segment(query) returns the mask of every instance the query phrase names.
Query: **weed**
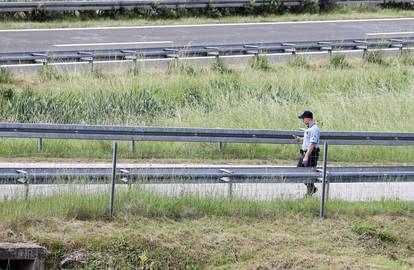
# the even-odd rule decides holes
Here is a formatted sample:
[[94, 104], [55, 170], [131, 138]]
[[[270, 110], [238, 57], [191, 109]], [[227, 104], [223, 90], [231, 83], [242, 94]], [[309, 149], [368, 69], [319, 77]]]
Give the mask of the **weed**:
[[333, 54], [330, 60], [330, 65], [331, 67], [343, 69], [349, 67], [349, 64], [347, 60], [346, 59], [346, 55], [342, 53], [337, 53]]
[[42, 82], [46, 82], [52, 80], [59, 80], [63, 78], [63, 75], [56, 70], [53, 66], [48, 65], [44, 65], [40, 68], [39, 73], [39, 77], [41, 81]]
[[395, 241], [395, 237], [392, 234], [392, 233], [382, 228], [378, 228], [372, 225], [367, 222], [355, 222], [352, 227], [352, 231], [357, 234], [360, 238], [364, 240], [368, 240], [372, 239], [377, 240], [384, 242], [391, 242]]
[[221, 74], [228, 74], [233, 72], [233, 70], [226, 65], [223, 61], [219, 60], [217, 61], [216, 61], [211, 64], [211, 68], [212, 70]]
[[366, 60], [368, 63], [382, 65], [387, 65], [388, 63], [386, 59], [385, 58], [384, 53], [385, 52], [377, 50], [379, 51], [370, 51], [367, 53]]
[[263, 55], [259, 55], [257, 56], [252, 58], [252, 59], [250, 62], [250, 66], [251, 68], [260, 70], [267, 71], [271, 70], [271, 66], [269, 62], [267, 57]]
[[414, 66], [414, 56], [412, 52], [405, 50], [402, 54], [399, 59], [399, 61], [406, 65], [410, 66]]
[[10, 70], [4, 67], [0, 67], [0, 84], [4, 84], [13, 83], [14, 81], [14, 77]]
[[302, 56], [294, 55], [296, 56], [293, 56], [289, 59], [288, 64], [289, 66], [298, 68], [302, 68], [306, 69], [310, 68], [310, 64], [307, 58], [306, 58]]

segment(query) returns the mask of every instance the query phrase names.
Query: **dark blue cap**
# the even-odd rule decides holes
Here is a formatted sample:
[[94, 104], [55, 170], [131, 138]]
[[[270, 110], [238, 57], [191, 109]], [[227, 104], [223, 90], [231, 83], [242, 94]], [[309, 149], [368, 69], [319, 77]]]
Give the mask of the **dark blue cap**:
[[310, 111], [305, 111], [300, 115], [297, 117], [300, 119], [309, 118], [313, 119], [313, 113]]

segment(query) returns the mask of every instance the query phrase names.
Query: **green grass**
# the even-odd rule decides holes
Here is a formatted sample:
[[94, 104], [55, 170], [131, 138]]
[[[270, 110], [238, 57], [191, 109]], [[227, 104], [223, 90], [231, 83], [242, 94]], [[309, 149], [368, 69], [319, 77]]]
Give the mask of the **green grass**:
[[[204, 216], [231, 217], [274, 218], [281, 215], [299, 214], [319, 217], [319, 198], [291, 199], [279, 198], [268, 201], [261, 201], [215, 196], [185, 193], [180, 196], [167, 196], [155, 192], [142, 190], [139, 186], [135, 186], [129, 191], [117, 191], [115, 205], [118, 218], [133, 216], [156, 217], [166, 217], [174, 219], [189, 218], [199, 218]], [[76, 186], [72, 191], [51, 196], [34, 197], [27, 200], [9, 199], [2, 202], [0, 206], [0, 211], [3, 221], [11, 221], [26, 218], [49, 218], [47, 217], [83, 220], [107, 220], [108, 203], [108, 193], [78, 194]], [[414, 217], [414, 202], [393, 200], [354, 202], [349, 202], [337, 200], [331, 200], [327, 205], [328, 216], [345, 215], [357, 216], [376, 215], [385, 215]], [[369, 238], [378, 233], [366, 224], [355, 224], [354, 229], [362, 235], [366, 233]]]
[[164, 14], [159, 18], [150, 16], [161, 16], [158, 14], [146, 14], [139, 16], [135, 15], [131, 16], [119, 14], [111, 14], [104, 16], [88, 13], [84, 16], [79, 16], [76, 12], [67, 14], [66, 16], [56, 15], [47, 16], [39, 19], [46, 20], [40, 22], [32, 21], [22, 14], [18, 14], [11, 18], [4, 18], [0, 23], [0, 29], [33, 28], [79, 27], [121, 26], [136, 25], [156, 25], [189, 24], [222, 23], [249, 22], [297, 21], [321, 20], [344, 19], [360, 19], [379, 18], [402, 17], [412, 17], [414, 14], [414, 10], [399, 8], [381, 8], [377, 6], [367, 5], [351, 5], [344, 7], [339, 7], [335, 10], [330, 12], [316, 13], [318, 12], [298, 14], [294, 13], [276, 14], [267, 13], [257, 14], [251, 14], [244, 12], [238, 14], [244, 14], [237, 16], [211, 12], [204, 12], [195, 16], [187, 15], [182, 16], [178, 14]]
[[413, 202], [395, 201], [349, 202], [341, 201], [330, 201], [327, 205], [327, 219], [319, 220], [319, 200], [311, 198], [294, 200], [276, 199], [269, 201], [254, 201], [185, 194], [181, 196], [171, 197], [147, 191], [135, 187], [129, 191], [116, 191], [115, 216], [111, 223], [107, 219], [108, 193], [82, 194], [75, 191], [45, 197], [38, 197], [27, 200], [9, 200], [0, 202], [0, 241], [33, 240], [48, 248], [47, 269], [58, 269], [61, 260], [71, 254], [77, 254], [86, 261], [81, 269], [105, 269], [112, 266], [118, 269], [134, 269], [139, 265], [144, 269], [275, 269], [295, 268], [306, 269], [341, 269], [345, 266], [354, 269], [409, 269], [413, 266], [412, 249], [414, 243], [412, 221], [414, 214]]
[[[389, 58], [382, 56], [371, 61], [332, 58], [331, 62], [312, 62], [304, 58], [297, 57], [287, 65], [270, 63], [262, 57], [246, 66], [228, 66], [222, 63], [217, 63], [207, 67], [194, 66], [184, 63], [172, 65], [166, 70], [141, 68], [137, 74], [126, 71], [63, 73], [52, 68], [42, 69], [38, 75], [26, 76], [13, 76], [12, 80], [0, 85], [0, 116], [3, 121], [96, 124], [145, 125], [184, 127], [211, 127], [251, 129], [296, 130], [304, 125], [296, 117], [304, 109], [312, 110], [322, 131], [391, 131], [414, 132], [412, 121], [414, 96], [414, 72], [411, 60], [412, 55], [405, 54], [400, 57]], [[159, 159], [167, 158], [198, 159], [258, 159], [272, 161], [296, 159], [297, 146], [249, 144], [225, 144], [223, 151], [218, 151], [215, 143], [169, 143], [143, 142], [138, 144], [136, 155], [132, 155], [127, 142], [121, 144], [120, 158]], [[111, 142], [67, 141], [45, 140], [45, 151], [37, 154], [35, 140], [0, 139], [0, 158], [70, 158], [109, 159], [111, 155]], [[411, 147], [361, 147], [357, 146], [347, 147], [336, 146], [329, 159], [336, 162], [410, 163], [414, 161]]]

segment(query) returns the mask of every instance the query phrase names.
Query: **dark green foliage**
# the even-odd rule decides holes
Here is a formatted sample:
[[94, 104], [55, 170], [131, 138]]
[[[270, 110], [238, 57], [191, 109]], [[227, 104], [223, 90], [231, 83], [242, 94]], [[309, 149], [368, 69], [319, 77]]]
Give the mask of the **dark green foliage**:
[[318, 0], [300, 0], [300, 2], [299, 11], [302, 12], [315, 13], [319, 12], [319, 4]]
[[391, 242], [395, 241], [395, 237], [392, 234], [392, 233], [382, 228], [379, 228], [370, 224], [366, 222], [355, 222], [352, 227], [352, 231], [358, 235], [362, 240], [375, 240], [385, 242]]
[[341, 69], [349, 67], [349, 64], [346, 59], [346, 55], [342, 53], [337, 53], [333, 54], [330, 60], [330, 66], [336, 68], [341, 68]]
[[319, 0], [319, 7], [320, 11], [325, 12], [329, 11], [333, 11], [336, 8], [337, 4], [337, 0]]
[[404, 64], [410, 66], [414, 66], [414, 57], [413, 53], [412, 53], [409, 51], [404, 51], [400, 57], [400, 61]]
[[224, 74], [232, 73], [233, 72], [232, 69], [227, 66], [223, 61], [219, 60], [212, 63], [211, 68], [212, 70], [219, 73]]
[[297, 56], [292, 56], [292, 57], [288, 62], [289, 65], [293, 67], [303, 68], [307, 69], [311, 67], [310, 66], [309, 62], [306, 57], [300, 56], [299, 56], [295, 55]]
[[54, 67], [46, 65], [44, 65], [40, 68], [39, 73], [39, 77], [42, 82], [53, 80], [59, 80], [63, 78], [63, 75], [57, 71]]
[[383, 65], [387, 65], [388, 63], [385, 58], [384, 53], [383, 51], [369, 51], [366, 56], [366, 61], [369, 63]]
[[250, 67], [254, 69], [260, 70], [267, 71], [271, 70], [271, 67], [267, 57], [264, 55], [259, 55], [255, 57], [250, 61]]
[[2, 67], [0, 69], [0, 84], [4, 84], [11, 83], [14, 81], [14, 77], [10, 70], [6, 68]]

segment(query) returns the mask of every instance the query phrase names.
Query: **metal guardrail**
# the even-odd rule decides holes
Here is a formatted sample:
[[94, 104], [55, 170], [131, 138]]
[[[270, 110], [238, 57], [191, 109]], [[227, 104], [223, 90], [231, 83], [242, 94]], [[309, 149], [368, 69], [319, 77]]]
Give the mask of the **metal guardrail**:
[[[0, 13], [13, 12], [30, 12], [34, 10], [57, 11], [70, 11], [77, 10], [81, 11], [94, 10], [114, 10], [122, 8], [127, 9], [142, 8], [142, 9], [154, 7], [154, 6], [162, 8], [205, 8], [209, 7], [218, 8], [237, 8], [244, 7], [248, 5], [261, 6], [267, 6], [271, 4], [271, 0], [257, 0], [253, 1], [247, 0], [157, 0], [120, 0], [94, 1], [91, 0], [87, 1], [44, 1], [22, 2], [4, 2], [0, 3]], [[397, 3], [413, 3], [413, 0], [338, 0], [337, 5], [358, 4], [365, 3], [374, 4]], [[297, 0], [282, 0], [280, 5], [287, 6], [296, 6], [301, 4], [301, 1]]]
[[[163, 141], [186, 142], [210, 142], [233, 143], [255, 143], [278, 144], [297, 144], [293, 140], [292, 135], [302, 136], [303, 132], [297, 131], [252, 130], [240, 129], [206, 128], [175, 128], [171, 127], [125, 126], [91, 125], [75, 125], [41, 124], [0, 123], [0, 137], [19, 138], [67, 139], [94, 140], [135, 141]], [[380, 132], [321, 132], [321, 141], [328, 141], [332, 145], [394, 145], [399, 146], [414, 145], [414, 133]]]
[[139, 48], [117, 49], [70, 51], [49, 51], [0, 53], [0, 65], [32, 63], [65, 62], [81, 62], [99, 60], [136, 60], [142, 58], [152, 59], [157, 58], [202, 57], [226, 55], [252, 55], [278, 53], [286, 53], [294, 54], [301, 51], [306, 52], [321, 51], [362, 50], [386, 48], [397, 48], [402, 51], [405, 47], [409, 47], [414, 45], [414, 37], [397, 37], [390, 39], [377, 39], [379, 38], [359, 40], [358, 39], [346, 40], [331, 40], [315, 41], [289, 42], [256, 43], [224, 45], [192, 46], [158, 47], [159, 48]]
[[[129, 182], [152, 183], [225, 183], [229, 182], [234, 183], [311, 183], [320, 182], [322, 175], [322, 170], [311, 168], [281, 167], [269, 166], [215, 166], [209, 167], [185, 166], [179, 167], [175, 166], [165, 167], [143, 167], [127, 168], [117, 167], [118, 173], [125, 183]], [[45, 168], [24, 167], [20, 168], [0, 168], [0, 184], [21, 184], [23, 178], [28, 180], [30, 184], [34, 184], [63, 183], [80, 181], [88, 179], [88, 182], [77, 182], [79, 183], [97, 183], [108, 182], [112, 173], [110, 167], [102, 168]], [[414, 167], [409, 166], [399, 167], [328, 167], [327, 172], [330, 183], [380, 182], [405, 182], [414, 181]], [[89, 179], [94, 179], [99, 181], [91, 182]]]

